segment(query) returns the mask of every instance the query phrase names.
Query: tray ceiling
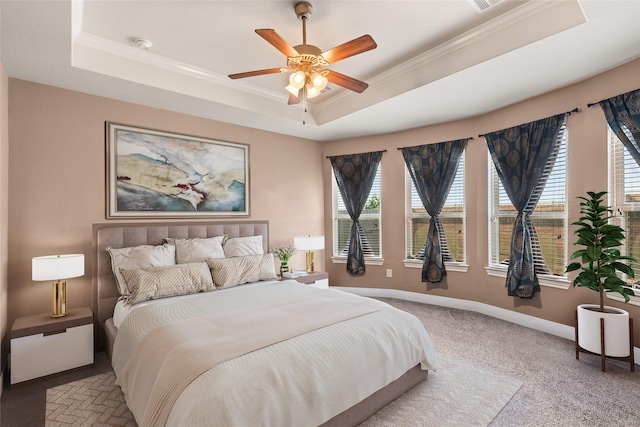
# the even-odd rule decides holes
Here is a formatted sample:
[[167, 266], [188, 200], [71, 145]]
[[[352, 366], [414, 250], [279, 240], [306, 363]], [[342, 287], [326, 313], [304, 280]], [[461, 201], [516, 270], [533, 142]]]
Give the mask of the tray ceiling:
[[[288, 106], [285, 88], [288, 75], [275, 74], [238, 80], [228, 79], [227, 74], [286, 65], [285, 57], [253, 31], [258, 28], [273, 28], [292, 45], [302, 44], [301, 26], [289, 1], [1, 1], [1, 58], [8, 76], [275, 132], [317, 140], [330, 140], [390, 132], [476, 116], [581, 80], [640, 56], [640, 1], [563, 0], [559, 1], [462, 0], [424, 1], [316, 1], [307, 26], [307, 41], [325, 50], [364, 34], [372, 35], [379, 47], [331, 65], [331, 69], [369, 83], [369, 88], [361, 95], [330, 84], [328, 91], [309, 101], [304, 126], [302, 105]], [[143, 38], [153, 42], [149, 50], [141, 50], [134, 39]]]

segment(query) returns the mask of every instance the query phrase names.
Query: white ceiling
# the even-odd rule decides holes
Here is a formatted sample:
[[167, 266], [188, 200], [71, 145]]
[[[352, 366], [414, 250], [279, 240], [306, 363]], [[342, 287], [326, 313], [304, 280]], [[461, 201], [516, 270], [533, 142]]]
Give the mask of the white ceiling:
[[[254, 32], [258, 28], [272, 28], [292, 45], [302, 44], [302, 27], [294, 12], [295, 1], [96, 1], [24, 1], [0, 0], [1, 36], [0, 55], [7, 74], [11, 77], [314, 140], [331, 140], [395, 131], [476, 116], [558, 88], [640, 57], [640, 0], [577, 0], [543, 1], [485, 0], [494, 5], [479, 13], [471, 0], [385, 1], [344, 1], [312, 0], [314, 11], [307, 24], [307, 41], [324, 51], [364, 34], [370, 34], [378, 44], [377, 49], [348, 58], [329, 67], [334, 70], [369, 83], [369, 88], [360, 95], [336, 86], [310, 101], [303, 126], [301, 105], [287, 106], [286, 73], [235, 80], [228, 79], [227, 74], [285, 66], [286, 57]], [[136, 47], [134, 38], [146, 38], [154, 44], [147, 52]]]

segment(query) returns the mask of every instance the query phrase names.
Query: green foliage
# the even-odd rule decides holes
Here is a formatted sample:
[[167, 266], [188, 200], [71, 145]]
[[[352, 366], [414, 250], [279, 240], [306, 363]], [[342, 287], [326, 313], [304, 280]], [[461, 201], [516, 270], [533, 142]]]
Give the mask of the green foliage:
[[365, 210], [372, 210], [379, 209], [380, 205], [380, 199], [379, 195], [373, 194], [375, 195], [370, 196], [367, 201], [364, 207]]
[[573, 232], [578, 238], [574, 245], [585, 247], [576, 251], [570, 256], [570, 260], [577, 259], [581, 260], [572, 262], [567, 266], [565, 272], [581, 270], [572, 282], [573, 286], [584, 287], [600, 293], [600, 311], [604, 311], [604, 292], [616, 292], [622, 295], [627, 303], [630, 295], [634, 295], [633, 291], [625, 286], [626, 282], [617, 276], [617, 272], [621, 272], [633, 279], [634, 273], [630, 266], [619, 260], [637, 261], [634, 257], [621, 255], [620, 251], [616, 248], [622, 245], [625, 239], [624, 231], [621, 227], [607, 223], [613, 216], [613, 210], [608, 206], [602, 204], [602, 199], [606, 192], [588, 192], [588, 197], [577, 197], [582, 200], [580, 212], [582, 216], [572, 224], [579, 227]]

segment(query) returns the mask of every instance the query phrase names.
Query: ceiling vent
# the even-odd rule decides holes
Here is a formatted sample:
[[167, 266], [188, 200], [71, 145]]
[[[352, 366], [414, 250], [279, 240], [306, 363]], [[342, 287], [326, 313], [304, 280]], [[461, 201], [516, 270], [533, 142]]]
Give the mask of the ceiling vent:
[[474, 8], [479, 13], [480, 13], [493, 6], [505, 0], [469, 0], [469, 1]]

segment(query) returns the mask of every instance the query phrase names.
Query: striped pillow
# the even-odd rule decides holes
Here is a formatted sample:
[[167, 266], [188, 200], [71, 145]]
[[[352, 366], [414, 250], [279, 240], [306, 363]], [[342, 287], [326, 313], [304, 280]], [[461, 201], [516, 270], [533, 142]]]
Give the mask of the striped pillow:
[[225, 238], [225, 235], [208, 238], [176, 239], [171, 239], [176, 249], [176, 264], [202, 262], [209, 258], [224, 258], [225, 255], [222, 244]]
[[130, 305], [153, 299], [216, 290], [208, 266], [205, 262], [173, 265], [175, 266], [152, 267], [132, 270], [120, 270], [131, 293], [125, 304]]
[[156, 246], [148, 245], [120, 248], [113, 248], [109, 247], [106, 249], [110, 255], [111, 259], [112, 269], [120, 294], [124, 296], [129, 296], [130, 292], [125, 279], [120, 272], [124, 269], [130, 269], [130, 270], [142, 268], [175, 265], [175, 245], [166, 242], [165, 244]]
[[208, 259], [207, 263], [210, 269], [213, 280], [217, 289], [229, 288], [235, 286], [246, 283], [255, 282], [262, 280], [272, 280], [277, 278], [275, 271], [275, 267], [273, 255], [272, 253], [261, 255], [253, 255], [237, 257], [217, 259]]

